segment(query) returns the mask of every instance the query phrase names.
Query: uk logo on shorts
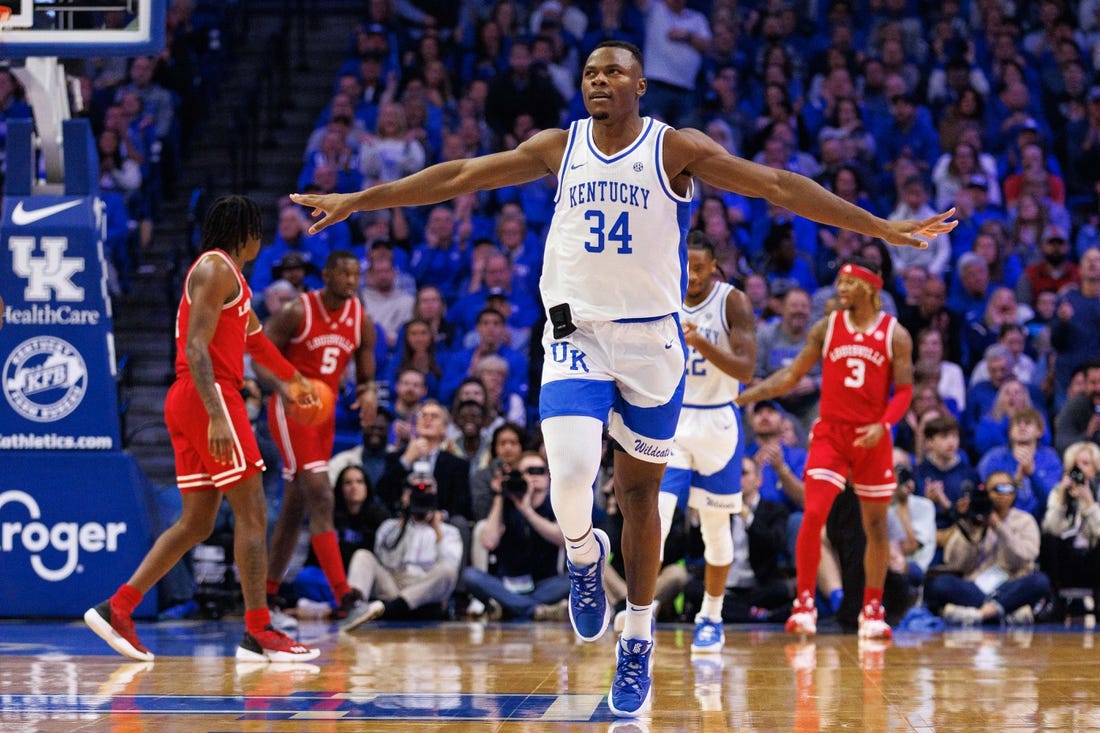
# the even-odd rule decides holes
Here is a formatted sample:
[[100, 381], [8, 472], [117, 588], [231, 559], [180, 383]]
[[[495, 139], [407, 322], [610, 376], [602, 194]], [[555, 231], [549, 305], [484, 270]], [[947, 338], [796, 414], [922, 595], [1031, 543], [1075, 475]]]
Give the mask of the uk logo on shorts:
[[88, 370], [82, 355], [67, 341], [51, 336], [38, 336], [24, 341], [11, 352], [4, 364], [2, 375], [4, 396], [14, 410], [27, 419], [43, 423], [57, 421], [72, 413], [82, 401], [88, 386]]

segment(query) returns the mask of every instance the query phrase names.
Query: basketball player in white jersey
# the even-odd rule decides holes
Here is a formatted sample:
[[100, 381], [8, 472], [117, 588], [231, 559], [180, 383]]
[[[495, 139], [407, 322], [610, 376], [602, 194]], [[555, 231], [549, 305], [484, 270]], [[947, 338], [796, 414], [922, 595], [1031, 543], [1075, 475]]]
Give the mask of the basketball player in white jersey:
[[681, 311], [682, 326], [689, 350], [686, 365], [683, 407], [676, 430], [672, 453], [660, 487], [659, 506], [663, 548], [678, 501], [686, 495], [688, 506], [697, 509], [704, 547], [705, 573], [704, 577], [705, 595], [697, 617], [691, 648], [693, 653], [720, 653], [724, 643], [722, 608], [726, 583], [734, 551], [731, 516], [741, 511], [740, 479], [743, 450], [740, 409], [732, 404], [743, 384], [751, 380], [755, 364], [755, 341], [753, 308], [746, 295], [729, 284], [715, 279], [719, 270], [713, 245], [704, 233], [695, 230], [688, 235], [688, 284]]
[[608, 539], [592, 527], [593, 487], [600, 465], [603, 422], [617, 445], [614, 466], [615, 491], [624, 522], [622, 543], [628, 606], [608, 706], [618, 716], [644, 715], [651, 701], [652, 601], [660, 560], [658, 496], [682, 401], [686, 350], [678, 321], [686, 281], [684, 241], [695, 176], [717, 188], [767, 199], [806, 218], [885, 239], [889, 244], [926, 247], [924, 239], [954, 229], [950, 211], [920, 220], [886, 221], [833, 195], [808, 178], [734, 157], [697, 129], [676, 130], [639, 114], [639, 101], [646, 88], [640, 49], [627, 42], [605, 41], [590, 54], [582, 72], [582, 92], [589, 118], [573, 123], [568, 130], [543, 130], [510, 151], [435, 164], [407, 177], [351, 194], [291, 195], [321, 218], [309, 229], [312, 234], [359, 211], [437, 203], [470, 192], [520, 184], [550, 175], [558, 176], [555, 212], [547, 239], [541, 290], [548, 313], [540, 406], [554, 512], [565, 537], [571, 583], [570, 616], [576, 633], [587, 641], [598, 639], [611, 619], [601, 583]]

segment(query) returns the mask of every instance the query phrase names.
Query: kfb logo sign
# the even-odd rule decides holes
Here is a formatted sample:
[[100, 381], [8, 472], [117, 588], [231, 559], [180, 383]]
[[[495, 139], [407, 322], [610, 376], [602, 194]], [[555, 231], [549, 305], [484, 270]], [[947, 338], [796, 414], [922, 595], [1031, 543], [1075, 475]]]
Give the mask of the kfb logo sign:
[[31, 338], [20, 344], [11, 352], [3, 366], [3, 389], [6, 400], [16, 412], [30, 420], [41, 423], [57, 421], [71, 414], [80, 404], [87, 390], [88, 370], [81, 355], [69, 342], [50, 336]]
[[[51, 583], [66, 580], [75, 572], [83, 572], [84, 568], [80, 563], [80, 553], [117, 552], [120, 538], [127, 530], [126, 522], [88, 522], [82, 523], [61, 521], [50, 525], [41, 522], [41, 510], [36, 500], [24, 491], [10, 490], [0, 493], [0, 516], [5, 517], [13, 511], [4, 512], [5, 505], [22, 505], [26, 519], [13, 521], [0, 521], [0, 553], [9, 554], [18, 549], [29, 553], [30, 566], [38, 577]], [[41, 554], [48, 551], [62, 559], [59, 567], [51, 567]]]

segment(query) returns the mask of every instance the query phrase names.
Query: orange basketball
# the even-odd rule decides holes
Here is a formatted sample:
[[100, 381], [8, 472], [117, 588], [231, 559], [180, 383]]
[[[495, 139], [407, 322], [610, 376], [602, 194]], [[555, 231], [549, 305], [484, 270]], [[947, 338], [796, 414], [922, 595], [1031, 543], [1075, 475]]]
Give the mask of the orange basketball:
[[333, 419], [335, 408], [336, 398], [330, 387], [322, 380], [315, 378], [308, 378], [320, 403], [310, 407], [305, 407], [293, 402], [286, 404], [286, 411], [289, 416], [298, 423], [310, 426], [315, 426], [323, 424], [327, 421]]

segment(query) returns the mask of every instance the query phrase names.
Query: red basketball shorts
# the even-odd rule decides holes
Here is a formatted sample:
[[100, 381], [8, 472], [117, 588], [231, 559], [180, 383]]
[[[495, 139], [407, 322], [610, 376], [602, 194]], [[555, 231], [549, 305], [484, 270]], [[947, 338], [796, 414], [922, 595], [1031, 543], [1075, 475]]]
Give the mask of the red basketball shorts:
[[238, 390], [225, 383], [214, 384], [223, 408], [228, 416], [233, 435], [232, 462], [218, 463], [210, 453], [208, 435], [209, 417], [192, 379], [176, 379], [169, 390], [165, 402], [165, 418], [174, 451], [178, 488], [184, 493], [214, 489], [227, 490], [246, 478], [264, 470], [264, 465], [242, 396]]
[[888, 433], [872, 448], [860, 448], [853, 445], [857, 437], [856, 429], [859, 425], [818, 420], [812, 428], [804, 476], [805, 480], [813, 479], [833, 484], [839, 492], [844, 489], [846, 480], [850, 480], [859, 498], [874, 500], [890, 500], [897, 485], [893, 469], [892, 440]]
[[334, 446], [335, 420], [328, 420], [323, 425], [313, 426], [303, 425], [288, 416], [279, 395], [272, 395], [268, 404], [268, 423], [283, 460], [282, 477], [288, 481], [300, 473], [327, 473], [329, 460]]

